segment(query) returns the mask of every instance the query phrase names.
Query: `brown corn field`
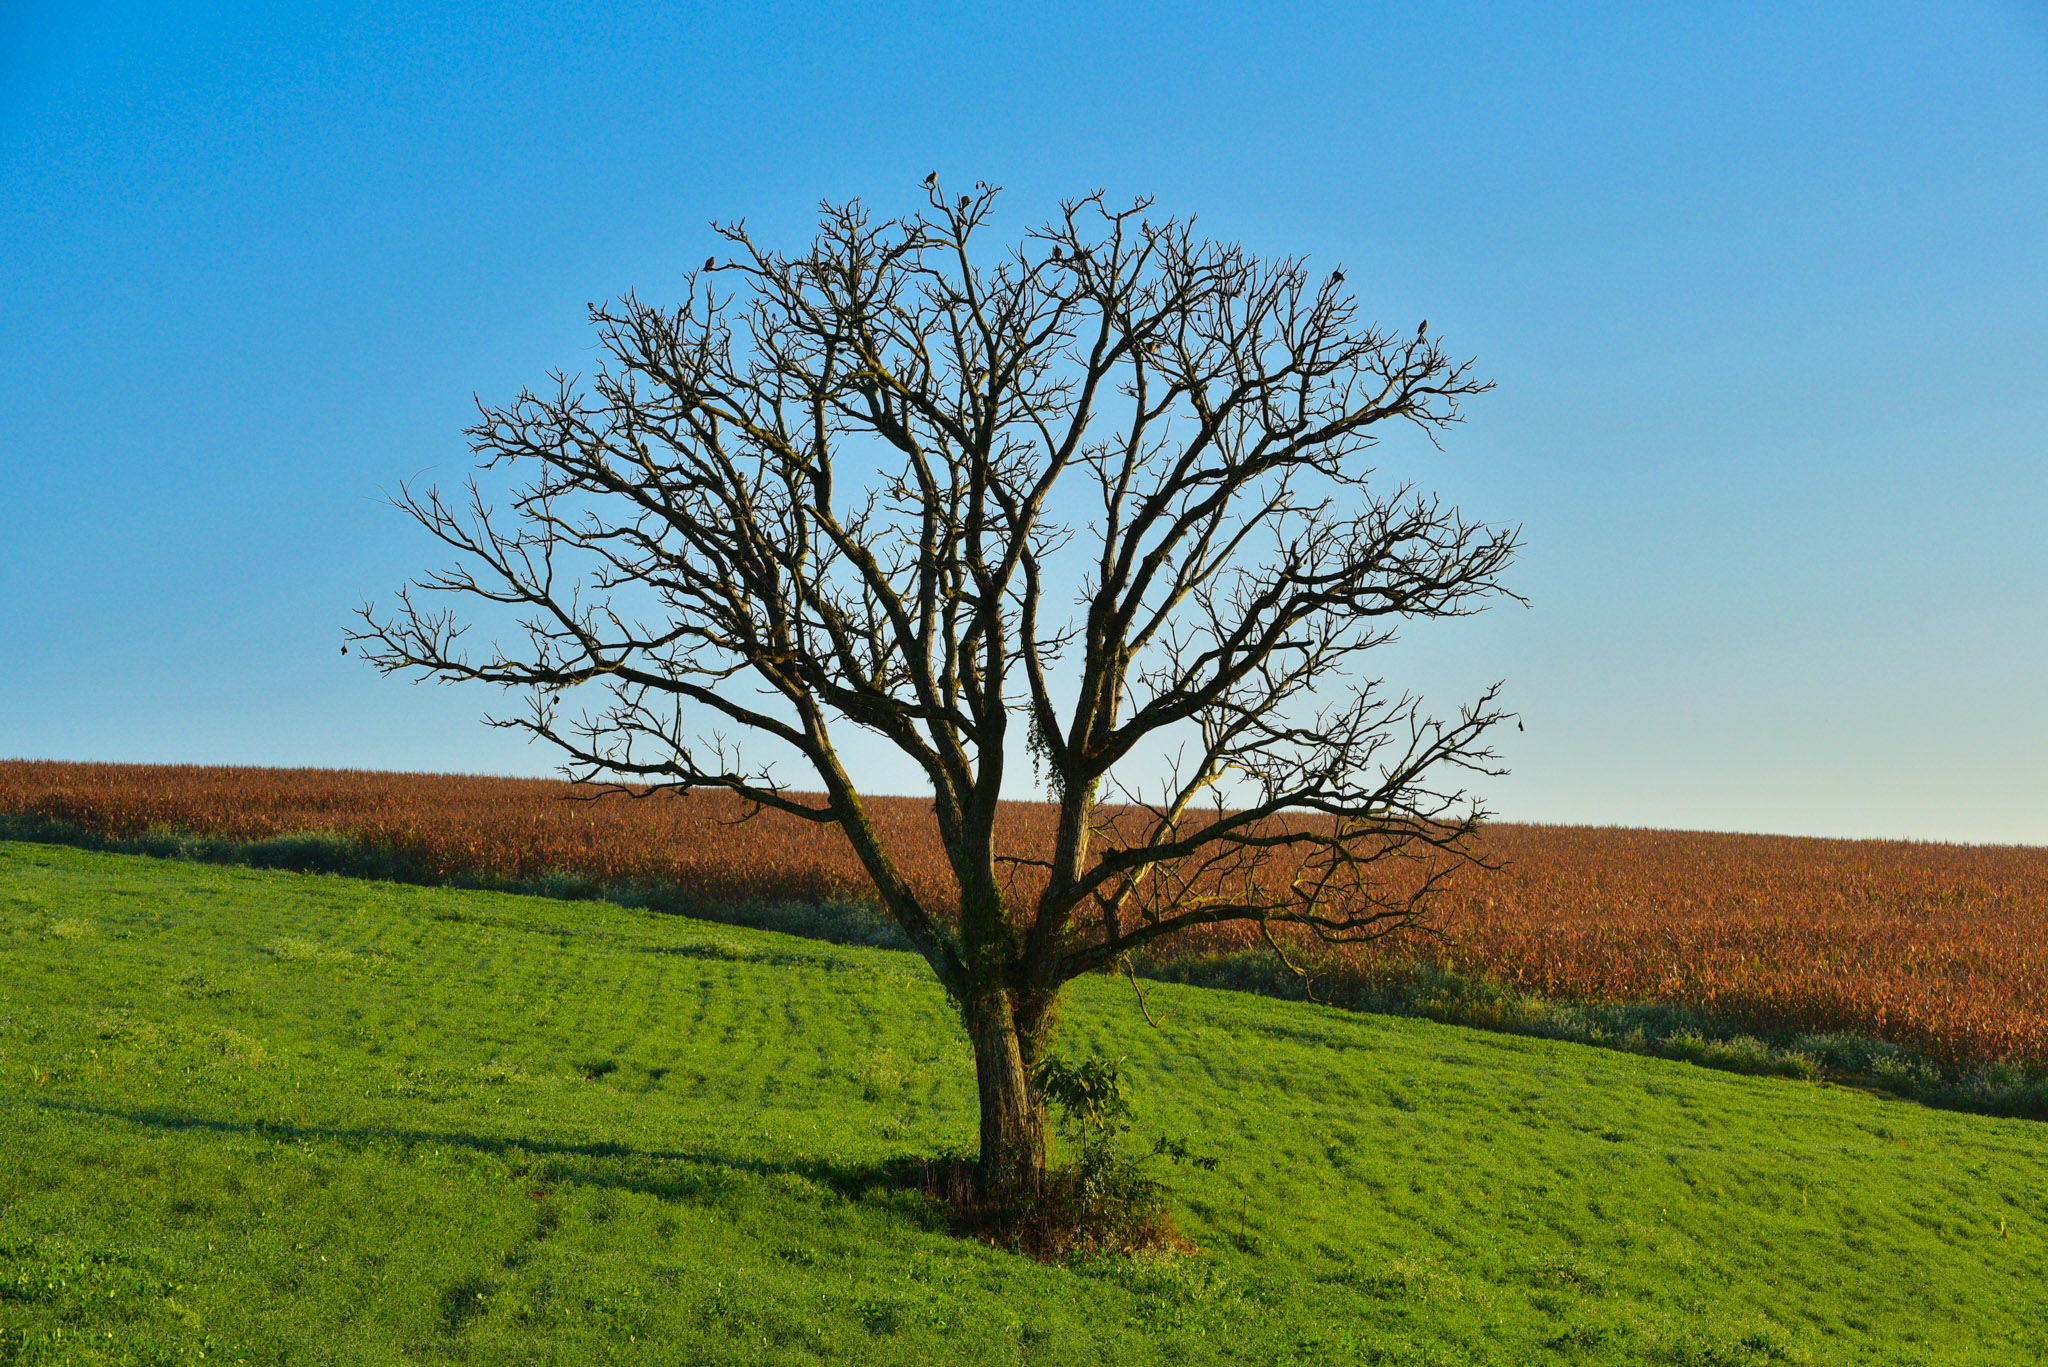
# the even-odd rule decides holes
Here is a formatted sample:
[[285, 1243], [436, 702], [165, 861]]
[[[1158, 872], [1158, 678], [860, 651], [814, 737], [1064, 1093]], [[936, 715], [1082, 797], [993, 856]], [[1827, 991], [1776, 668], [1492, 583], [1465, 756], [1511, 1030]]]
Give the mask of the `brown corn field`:
[[[2048, 1064], [2048, 849], [1499, 824], [1484, 833], [1483, 853], [1504, 867], [1464, 873], [1423, 931], [1326, 952], [1320, 963], [1331, 974], [1384, 974], [1417, 959], [1550, 997], [1587, 1001], [1661, 1001], [1692, 1006], [1749, 1029], [1858, 1032], [1912, 1046], [1944, 1062]], [[863, 899], [867, 881], [837, 830], [766, 811], [746, 821], [744, 805], [720, 795], [581, 798], [563, 781], [365, 772], [0, 761], [0, 812], [66, 822], [118, 839], [160, 827], [248, 841], [305, 830], [335, 831], [403, 853], [430, 878], [477, 874], [527, 878], [566, 870], [606, 882], [659, 881], [701, 901]], [[873, 811], [924, 898], [942, 905], [951, 886], [924, 799], [882, 798]], [[1256, 930], [1221, 926], [1183, 937], [1172, 953], [1202, 955], [1253, 948]], [[1051, 808], [1020, 802], [1008, 821], [1004, 844], [1027, 849], [1048, 826]]]

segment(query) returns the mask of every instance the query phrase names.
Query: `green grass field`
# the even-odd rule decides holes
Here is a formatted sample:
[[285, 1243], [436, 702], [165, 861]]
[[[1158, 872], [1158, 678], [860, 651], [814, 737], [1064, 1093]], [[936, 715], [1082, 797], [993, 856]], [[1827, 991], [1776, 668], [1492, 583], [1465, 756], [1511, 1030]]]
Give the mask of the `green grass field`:
[[2034, 1363], [2048, 1359], [2048, 1128], [1577, 1046], [1193, 988], [1151, 988], [1164, 1027], [1146, 1027], [1122, 983], [1081, 983], [1064, 1014], [1063, 1049], [1126, 1058], [1145, 1146], [1167, 1134], [1220, 1161], [1215, 1172], [1161, 1165], [1195, 1257], [1049, 1267], [949, 1237], [922, 1200], [868, 1178], [888, 1158], [963, 1147], [972, 1135], [972, 1083], [965, 1042], [921, 963], [902, 953], [841, 947], [612, 907], [0, 844], [0, 1362], [1303, 1362]]

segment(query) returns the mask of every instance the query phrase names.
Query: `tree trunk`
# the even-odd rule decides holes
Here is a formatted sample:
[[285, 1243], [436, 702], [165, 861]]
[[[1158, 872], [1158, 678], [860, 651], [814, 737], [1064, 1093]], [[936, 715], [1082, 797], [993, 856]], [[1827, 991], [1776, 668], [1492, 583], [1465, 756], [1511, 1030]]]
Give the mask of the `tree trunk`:
[[1023, 1059], [1011, 1002], [1007, 992], [996, 987], [970, 1006], [967, 1023], [976, 1058], [980, 1107], [980, 1142], [979, 1179], [984, 1198], [1007, 1203], [1034, 1200], [1043, 1190], [1045, 1159], [1043, 1112]]

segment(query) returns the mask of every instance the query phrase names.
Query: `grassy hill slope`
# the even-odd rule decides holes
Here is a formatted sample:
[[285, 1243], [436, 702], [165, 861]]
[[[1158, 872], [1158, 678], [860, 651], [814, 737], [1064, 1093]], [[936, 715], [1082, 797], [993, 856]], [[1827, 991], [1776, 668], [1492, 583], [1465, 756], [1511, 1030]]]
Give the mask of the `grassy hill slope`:
[[873, 1178], [886, 1159], [966, 1144], [973, 1129], [967, 1045], [921, 963], [900, 953], [839, 947], [612, 907], [178, 863], [0, 844], [0, 1361], [459, 1362], [2038, 1362], [2048, 1358], [2048, 1128], [1575, 1046], [1189, 988], [1154, 987], [1155, 1031], [1114, 980], [1080, 983], [1064, 1016], [1063, 1048], [1126, 1058], [1144, 1142], [1173, 1135], [1219, 1167], [1165, 1169], [1199, 1257], [1047, 1267], [950, 1238], [920, 1200]]

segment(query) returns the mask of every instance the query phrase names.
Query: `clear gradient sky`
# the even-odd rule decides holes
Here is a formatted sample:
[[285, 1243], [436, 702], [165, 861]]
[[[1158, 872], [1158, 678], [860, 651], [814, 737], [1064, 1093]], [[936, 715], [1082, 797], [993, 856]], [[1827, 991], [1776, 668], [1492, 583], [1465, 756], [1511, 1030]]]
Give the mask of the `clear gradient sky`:
[[1005, 186], [1012, 230], [1087, 188], [1144, 193], [1255, 250], [1342, 264], [1373, 315], [1440, 335], [1499, 382], [1423, 475], [1477, 516], [1523, 524], [1528, 547], [1512, 582], [1531, 601], [1417, 639], [1388, 668], [1445, 705], [1496, 677], [1525, 719], [1492, 804], [1511, 819], [2048, 844], [2048, 6], [2038, 3], [1482, 6], [1036, 5], [0, 5], [0, 755], [547, 773], [549, 756], [475, 724], [489, 697], [380, 679], [337, 647], [352, 608], [442, 558], [378, 497], [406, 477], [459, 477], [472, 392], [496, 399], [593, 356], [583, 305], [630, 289], [661, 299], [711, 248], [708, 219], [745, 216], [760, 236], [799, 246], [821, 197], [907, 210], [926, 171]]

